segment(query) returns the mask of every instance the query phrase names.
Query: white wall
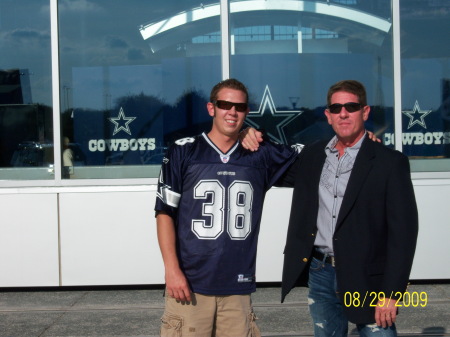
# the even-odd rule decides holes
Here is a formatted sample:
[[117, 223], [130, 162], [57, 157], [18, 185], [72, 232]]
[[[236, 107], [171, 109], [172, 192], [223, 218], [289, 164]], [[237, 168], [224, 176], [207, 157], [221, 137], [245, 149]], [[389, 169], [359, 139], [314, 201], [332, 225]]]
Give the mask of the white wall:
[[64, 193], [60, 194], [61, 259], [62, 286], [82, 285], [156, 284], [164, 283], [162, 262], [156, 236], [156, 228], [153, 209], [156, 195], [154, 191], [140, 192], [94, 192]]
[[[0, 191], [0, 212], [2, 219], [0, 225], [0, 287], [72, 286], [77, 285], [109, 285], [164, 284], [164, 271], [156, 236], [156, 227], [153, 210], [156, 194], [156, 185], [145, 186], [48, 188], [34, 189], [11, 189]], [[414, 180], [420, 220], [419, 239], [411, 279], [450, 279], [450, 269], [445, 267], [450, 253], [450, 207], [448, 203], [450, 192], [450, 180], [446, 179]], [[268, 191], [265, 203], [258, 250], [257, 282], [276, 282], [281, 280], [283, 253], [289, 215], [292, 190], [280, 188]]]
[[287, 188], [273, 188], [267, 193], [264, 205], [259, 240], [257, 256], [256, 278], [257, 282], [277, 282], [281, 280], [283, 260], [283, 253], [290, 213], [292, 194], [293, 189]]
[[450, 181], [442, 179], [424, 180], [414, 181], [415, 193], [419, 211], [419, 235], [413, 267], [411, 274], [411, 279], [450, 279], [450, 270], [448, 263], [450, 256]]
[[57, 194], [53, 193], [24, 194], [19, 193], [0, 194], [0, 214], [1, 218], [0, 225], [0, 287], [59, 286], [58, 233]]

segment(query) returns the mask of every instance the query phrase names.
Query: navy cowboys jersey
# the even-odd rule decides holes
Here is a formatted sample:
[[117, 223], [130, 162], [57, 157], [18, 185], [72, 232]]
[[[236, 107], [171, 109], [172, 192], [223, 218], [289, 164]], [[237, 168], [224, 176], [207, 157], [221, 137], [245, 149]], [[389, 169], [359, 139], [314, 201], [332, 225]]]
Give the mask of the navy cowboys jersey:
[[255, 273], [257, 242], [264, 198], [266, 192], [295, 160], [297, 153], [293, 148], [265, 141], [256, 152], [247, 151], [238, 142], [226, 153], [222, 153], [204, 132], [201, 136], [177, 140], [169, 149], [163, 161], [159, 182], [155, 210], [166, 212], [174, 219], [177, 233], [177, 249], [180, 265], [187, 278], [192, 290], [197, 293], [215, 295], [247, 294], [255, 291]]

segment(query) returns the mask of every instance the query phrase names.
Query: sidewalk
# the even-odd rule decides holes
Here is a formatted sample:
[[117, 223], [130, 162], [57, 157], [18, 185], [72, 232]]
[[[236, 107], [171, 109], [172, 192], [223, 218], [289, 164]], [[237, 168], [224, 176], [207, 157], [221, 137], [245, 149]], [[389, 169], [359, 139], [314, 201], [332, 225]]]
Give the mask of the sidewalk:
[[[0, 337], [37, 336], [41, 337], [60, 336], [134, 336], [149, 337], [158, 336], [159, 320], [162, 314], [164, 302], [161, 289], [126, 289], [102, 290], [92, 289], [25, 291], [11, 291], [7, 289], [0, 289]], [[280, 304], [280, 287], [259, 287], [253, 298], [253, 302], [262, 334], [267, 337], [283, 336], [292, 337], [313, 336], [307, 305], [307, 290], [303, 288], [296, 288], [288, 296], [284, 304]], [[416, 284], [410, 286], [408, 290], [410, 294], [417, 293], [427, 297], [427, 303], [417, 299], [407, 307], [401, 308], [397, 325], [400, 336], [450, 336], [450, 284]], [[349, 331], [355, 336], [354, 326], [350, 326]]]

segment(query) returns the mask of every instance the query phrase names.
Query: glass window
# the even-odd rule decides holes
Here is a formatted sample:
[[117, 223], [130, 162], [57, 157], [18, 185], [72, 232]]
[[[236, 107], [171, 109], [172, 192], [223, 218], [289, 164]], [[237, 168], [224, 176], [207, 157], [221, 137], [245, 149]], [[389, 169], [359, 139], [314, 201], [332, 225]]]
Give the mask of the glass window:
[[[333, 133], [324, 116], [327, 92], [330, 85], [342, 79], [355, 79], [361, 81], [366, 87], [372, 111], [366, 127], [380, 134], [387, 128], [393, 129], [393, 62], [391, 8], [390, 1], [271, 2], [270, 6], [264, 6], [254, 2], [241, 1], [235, 4], [231, 3], [231, 52], [231, 76], [241, 79], [250, 88], [252, 108], [247, 120], [248, 124], [264, 129], [273, 140], [284, 143], [292, 143], [297, 142], [306, 144], [318, 139], [330, 137]], [[249, 32], [245, 36], [242, 31]]]
[[64, 179], [157, 177], [164, 152], [175, 139], [198, 134], [211, 124], [205, 105], [208, 101], [211, 87], [221, 79], [220, 17], [220, 8], [217, 1], [193, 1], [159, 0], [145, 1], [135, 0], [121, 1], [113, 0], [67, 1], [60, 0], [58, 4], [59, 30], [62, 138], [64, 143], [62, 156]]
[[0, 48], [1, 52], [0, 63], [0, 179], [23, 180], [44, 179], [53, 179], [53, 140], [51, 80], [51, 53], [49, 0], [30, 0], [26, 1], [0, 0]]
[[[53, 165], [61, 165], [64, 179], [90, 179], [157, 177], [164, 150], [176, 139], [209, 130], [211, 121], [205, 107], [211, 87], [221, 79], [220, 1], [132, 0], [58, 0], [59, 30], [60, 100], [61, 163], [54, 163], [54, 137], [52, 95], [50, 12], [48, 0], [0, 0], [0, 155], [0, 179], [21, 180], [54, 180]], [[318, 138], [328, 137], [333, 133], [323, 116], [326, 92], [331, 84], [342, 79], [357, 79], [365, 84], [372, 109], [368, 128], [376, 132], [387, 146], [394, 147], [394, 117], [391, 0], [368, 1], [352, 0], [308, 1], [230, 1], [230, 76], [242, 80], [250, 89], [251, 111], [247, 124], [265, 129], [274, 141], [308, 143]], [[401, 108], [403, 150], [411, 159], [413, 171], [450, 171], [450, 47], [448, 43], [450, 31], [450, 5], [447, 0], [400, 0], [402, 99]]]
[[450, 46], [450, 3], [445, 0], [409, 0], [400, 2], [401, 28], [402, 122], [402, 133], [403, 152], [412, 158], [411, 164], [414, 171], [449, 171], [450, 167]]

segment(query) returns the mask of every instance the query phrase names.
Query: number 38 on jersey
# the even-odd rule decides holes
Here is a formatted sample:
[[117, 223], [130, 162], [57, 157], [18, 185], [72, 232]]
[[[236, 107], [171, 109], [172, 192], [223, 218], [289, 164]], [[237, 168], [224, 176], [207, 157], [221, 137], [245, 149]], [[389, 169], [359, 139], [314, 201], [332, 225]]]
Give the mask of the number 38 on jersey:
[[[251, 231], [251, 217], [253, 197], [253, 189], [251, 183], [247, 181], [240, 181], [236, 180], [231, 183], [227, 189], [217, 180], [200, 180], [194, 189], [194, 199], [206, 201], [202, 203], [202, 215], [207, 219], [192, 219], [192, 232], [200, 239], [216, 239], [225, 231], [224, 226], [226, 225], [228, 234], [232, 240], [245, 240]], [[225, 225], [225, 218], [227, 223]]]

